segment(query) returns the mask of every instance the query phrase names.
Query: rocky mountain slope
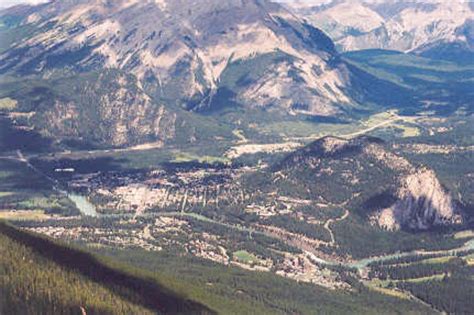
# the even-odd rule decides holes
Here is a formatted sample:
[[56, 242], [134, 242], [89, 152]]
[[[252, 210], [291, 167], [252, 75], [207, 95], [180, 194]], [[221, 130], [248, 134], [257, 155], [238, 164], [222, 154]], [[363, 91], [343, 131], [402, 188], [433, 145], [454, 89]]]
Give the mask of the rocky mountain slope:
[[472, 25], [474, 18], [474, 12], [472, 2], [460, 1], [432, 1], [428, 2], [420, 1], [361, 1], [334, 1], [324, 4], [320, 1], [288, 2], [287, 5], [292, 6], [294, 11], [305, 18], [313, 25], [322, 29], [329, 34], [343, 51], [379, 48], [407, 52], [414, 52], [422, 55], [448, 59], [471, 58], [474, 50], [472, 31]]
[[218, 125], [215, 121], [206, 117], [195, 117], [190, 113], [176, 106], [167, 106], [163, 103], [157, 102], [142, 89], [134, 76], [116, 69], [80, 73], [74, 76], [37, 79], [28, 79], [19, 83], [15, 81], [5, 83], [3, 87], [8, 90], [15, 86], [9, 97], [18, 101], [18, 107], [7, 114], [14, 122], [14, 126], [37, 130], [46, 138], [59, 139], [76, 147], [93, 146], [118, 147], [138, 145], [145, 142], [157, 147], [178, 141], [189, 143], [213, 140], [215, 135], [220, 135], [230, 137], [231, 131]]
[[406, 159], [391, 152], [388, 145], [378, 138], [364, 137], [348, 140], [331, 137], [325, 137], [290, 155], [274, 169], [273, 179], [277, 184], [281, 193], [307, 199], [318, 200], [327, 204], [343, 206], [364, 216], [373, 224], [388, 230], [406, 229], [411, 230], [425, 230], [433, 227], [461, 223], [462, 219], [449, 193], [444, 189], [433, 171], [424, 167], [416, 166]]
[[217, 90], [222, 73], [230, 63], [272, 53], [278, 52], [289, 58], [281, 58], [269, 68], [259, 82], [254, 82], [244, 90], [248, 101], [264, 107], [277, 99], [285, 100], [291, 105], [291, 94], [297, 83], [280, 69], [291, 70], [311, 88], [318, 92], [306, 95], [315, 104], [313, 112], [330, 112], [329, 103], [349, 101], [340, 88], [346, 84], [347, 70], [341, 65], [329, 65], [335, 55], [334, 48], [331, 41], [319, 31], [303, 24], [282, 8], [264, 1], [209, 1], [204, 5], [199, 1], [79, 1], [57, 1], [41, 7], [35, 12], [24, 17], [22, 23], [36, 26], [41, 31], [16, 44], [2, 56], [2, 71], [12, 70], [29, 73], [47, 73], [63, 67], [73, 67], [81, 70], [101, 67], [122, 69], [134, 74], [145, 87], [159, 97], [190, 99], [197, 96], [209, 96], [201, 103], [194, 104], [195, 108], [210, 105], [212, 93]]
[[[147, 141], [172, 142], [161, 130], [178, 130], [180, 117], [185, 112], [208, 113], [230, 107], [269, 111], [280, 115], [333, 116], [348, 112], [366, 98], [367, 89], [358, 84], [360, 73], [352, 71], [350, 66], [340, 59], [331, 40], [321, 31], [307, 24], [278, 4], [263, 0], [196, 1], [190, 0], [132, 1], [70, 0], [55, 1], [37, 6], [18, 6], [0, 12], [2, 44], [0, 48], [0, 74], [6, 78], [36, 79], [41, 82], [41, 97], [49, 102], [32, 101], [26, 104], [23, 90], [15, 89], [19, 82], [3, 80], [12, 83], [0, 87], [1, 96], [12, 98], [18, 102], [17, 110], [23, 112], [33, 110], [35, 124], [28, 125], [50, 135], [83, 138], [102, 145], [123, 146]], [[56, 96], [54, 82], [60, 82], [62, 78], [68, 78], [70, 86], [79, 94], [101, 96], [87, 99], [97, 109], [83, 110], [81, 103], [65, 94], [52, 100], [50, 96]], [[195, 126], [196, 132], [184, 136], [180, 141], [191, 142], [196, 138], [194, 134], [209, 134], [208, 130], [221, 130], [213, 136], [229, 137], [230, 133], [222, 130], [219, 124], [210, 117], [203, 126]], [[96, 84], [84, 85], [77, 81], [86, 73], [94, 73], [102, 79]], [[91, 123], [105, 122], [108, 129], [96, 131], [85, 130], [83, 122]], [[181, 119], [184, 125], [194, 126], [193, 115]], [[104, 74], [104, 70], [122, 74], [115, 77]], [[59, 117], [53, 123], [47, 117]], [[103, 83], [105, 77], [114, 83]], [[162, 119], [164, 111], [168, 113], [167, 119]], [[129, 88], [123, 90], [124, 81]], [[172, 138], [174, 133], [165, 132]], [[125, 106], [129, 102], [136, 105]]]

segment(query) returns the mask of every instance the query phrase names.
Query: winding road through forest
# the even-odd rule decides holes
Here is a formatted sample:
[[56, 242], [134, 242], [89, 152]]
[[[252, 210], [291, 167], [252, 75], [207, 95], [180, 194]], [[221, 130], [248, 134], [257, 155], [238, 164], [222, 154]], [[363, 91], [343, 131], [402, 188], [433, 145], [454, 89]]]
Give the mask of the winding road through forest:
[[331, 229], [331, 224], [342, 221], [348, 218], [350, 214], [349, 210], [345, 209], [344, 208], [344, 213], [341, 217], [327, 220], [325, 224], [324, 223], [324, 227], [329, 233], [331, 238], [330, 245], [334, 246], [336, 243], [334, 232]]

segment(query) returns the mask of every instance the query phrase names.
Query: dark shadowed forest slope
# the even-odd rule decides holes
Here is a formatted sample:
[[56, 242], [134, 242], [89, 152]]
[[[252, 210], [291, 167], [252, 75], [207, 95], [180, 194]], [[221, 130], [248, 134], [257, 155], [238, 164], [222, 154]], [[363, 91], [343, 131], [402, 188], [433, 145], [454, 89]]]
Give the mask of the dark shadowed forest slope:
[[47, 239], [20, 231], [4, 223], [0, 223], [0, 270], [2, 274], [0, 285], [0, 314], [81, 314], [84, 310], [88, 314], [214, 314], [211, 310], [187, 299], [150, 280], [133, 275], [128, 272], [111, 267], [85, 252], [59, 245]]

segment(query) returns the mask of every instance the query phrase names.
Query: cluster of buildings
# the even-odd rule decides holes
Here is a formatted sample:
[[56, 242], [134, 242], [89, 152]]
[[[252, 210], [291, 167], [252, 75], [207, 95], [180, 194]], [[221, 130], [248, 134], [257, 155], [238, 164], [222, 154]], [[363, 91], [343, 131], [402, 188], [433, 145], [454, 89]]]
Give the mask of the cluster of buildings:
[[[196, 218], [191, 215], [209, 209], [213, 211], [225, 209], [230, 205], [243, 206], [242, 213], [255, 214], [264, 220], [273, 216], [286, 215], [299, 218], [309, 223], [319, 224], [323, 223], [300, 211], [302, 207], [315, 207], [315, 201], [291, 198], [274, 193], [257, 192], [255, 196], [250, 192], [246, 192], [239, 183], [239, 177], [253, 169], [241, 168], [223, 167], [221, 168], [188, 168], [168, 170], [164, 169], [147, 172], [117, 172], [74, 175], [68, 188], [86, 193], [97, 209], [99, 215], [92, 224], [82, 224], [81, 217], [69, 218], [79, 224], [70, 224], [38, 225], [27, 229], [59, 239], [79, 241], [98, 246], [110, 246], [116, 248], [140, 248], [150, 251], [159, 251], [173, 248], [201, 258], [225, 265], [230, 265], [254, 271], [271, 272], [298, 281], [317, 284], [332, 288], [343, 287], [344, 283], [337, 280], [335, 274], [321, 266], [306, 250], [318, 248], [326, 242], [290, 232], [285, 229], [269, 224], [251, 223], [250, 227], [237, 223], [232, 224], [224, 222], [221, 226], [235, 226], [236, 231], [251, 230], [279, 240], [286, 244], [300, 249], [304, 253], [296, 254], [281, 250], [279, 259], [260, 256], [255, 253], [245, 252], [244, 259], [232, 252], [238, 246], [246, 247], [244, 243], [236, 243], [234, 239], [211, 226], [194, 229]], [[209, 213], [204, 212], [203, 218], [217, 224]]]
[[104, 174], [93, 174], [74, 176], [69, 185], [71, 189], [86, 192], [93, 201], [99, 213], [106, 214], [134, 213], [139, 215], [149, 211], [168, 210], [185, 212], [194, 208], [210, 206], [218, 208], [221, 203], [225, 203], [234, 198], [241, 200], [249, 197], [234, 183], [234, 179], [249, 170], [245, 168], [228, 168], [187, 169], [176, 171], [157, 170], [143, 173], [125, 173], [115, 172]]
[[310, 253], [306, 252], [298, 255], [286, 255], [284, 262], [278, 269], [275, 274], [301, 282], [312, 283], [333, 289], [340, 288], [349, 288], [348, 284], [339, 280], [337, 273], [323, 267], [316, 262]]

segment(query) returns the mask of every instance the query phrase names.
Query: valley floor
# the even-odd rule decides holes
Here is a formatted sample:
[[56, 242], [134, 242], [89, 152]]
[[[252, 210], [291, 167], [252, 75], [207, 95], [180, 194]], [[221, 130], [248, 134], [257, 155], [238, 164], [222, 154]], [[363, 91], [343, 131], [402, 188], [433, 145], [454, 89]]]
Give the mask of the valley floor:
[[[408, 301], [439, 311], [448, 311], [465, 307], [461, 300], [447, 307], [434, 298], [439, 290], [425, 296], [421, 288], [446, 282], [456, 288], [461, 275], [472, 272], [472, 257], [474, 242], [471, 229], [423, 233], [387, 232], [368, 227], [349, 206], [351, 199], [333, 202], [320, 198], [310, 199], [296, 198], [272, 191], [261, 193], [241, 184], [247, 176], [258, 182], [258, 178], [252, 176], [268, 167], [266, 162], [250, 164], [209, 163], [187, 154], [188, 160], [178, 160], [175, 153], [170, 155], [164, 154], [163, 162], [152, 168], [128, 168], [130, 161], [118, 162], [119, 157], [141, 158], [156, 153], [154, 150], [91, 151], [86, 153], [36, 154], [28, 155], [18, 151], [0, 158], [2, 168], [0, 176], [18, 181], [6, 182], [2, 185], [0, 218], [8, 219], [25, 230], [84, 245], [91, 250], [124, 252], [137, 250], [164, 255], [181, 255], [256, 272], [282, 276], [298, 283], [305, 283], [339, 292], [351, 292], [361, 286], [375, 294]], [[427, 143], [420, 137], [395, 142], [391, 147], [402, 154], [431, 163], [447, 180], [456, 173], [445, 171], [442, 158], [452, 156], [472, 158], [472, 144]], [[393, 125], [405, 120], [392, 112], [375, 117], [364, 123], [365, 128], [344, 135], [354, 137], [364, 133], [378, 134], [392, 130]], [[453, 185], [460, 200], [469, 204], [473, 194], [465, 184], [465, 175]], [[435, 132], [450, 133], [439, 129], [438, 123], [429, 122], [416, 125], [425, 133]], [[269, 157], [279, 154], [272, 148]], [[236, 143], [240, 147], [248, 144]]]

